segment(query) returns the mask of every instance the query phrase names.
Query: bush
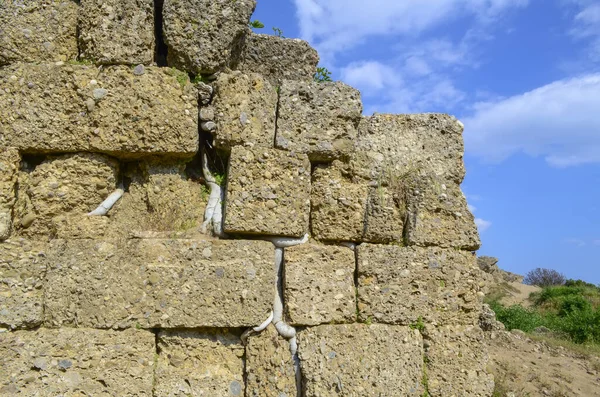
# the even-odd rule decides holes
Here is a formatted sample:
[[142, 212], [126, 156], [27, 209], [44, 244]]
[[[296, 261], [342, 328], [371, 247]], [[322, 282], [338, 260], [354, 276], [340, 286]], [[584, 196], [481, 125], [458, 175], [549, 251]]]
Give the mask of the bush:
[[524, 284], [535, 285], [541, 287], [557, 286], [565, 284], [566, 280], [565, 276], [555, 270], [542, 268], [537, 268], [527, 273], [524, 279]]

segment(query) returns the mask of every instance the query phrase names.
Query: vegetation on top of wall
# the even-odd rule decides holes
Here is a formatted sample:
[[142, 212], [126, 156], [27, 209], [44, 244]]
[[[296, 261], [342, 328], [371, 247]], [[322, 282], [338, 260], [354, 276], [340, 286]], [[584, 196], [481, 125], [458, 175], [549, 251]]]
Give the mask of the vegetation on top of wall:
[[330, 82], [332, 81], [331, 77], [331, 73], [327, 68], [323, 67], [318, 67], [316, 72], [314, 76], [314, 80], [318, 82]]
[[261, 29], [265, 27], [265, 26], [261, 21], [257, 20], [254, 20], [249, 23], [249, 27], [256, 29]]

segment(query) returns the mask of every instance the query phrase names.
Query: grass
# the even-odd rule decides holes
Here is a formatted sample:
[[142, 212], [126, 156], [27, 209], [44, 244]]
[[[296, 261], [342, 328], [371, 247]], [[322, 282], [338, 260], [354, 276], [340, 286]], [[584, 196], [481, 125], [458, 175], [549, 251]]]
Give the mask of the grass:
[[167, 70], [167, 74], [171, 76], [175, 77], [181, 88], [183, 90], [185, 87], [190, 81], [188, 74], [175, 68], [171, 68]]

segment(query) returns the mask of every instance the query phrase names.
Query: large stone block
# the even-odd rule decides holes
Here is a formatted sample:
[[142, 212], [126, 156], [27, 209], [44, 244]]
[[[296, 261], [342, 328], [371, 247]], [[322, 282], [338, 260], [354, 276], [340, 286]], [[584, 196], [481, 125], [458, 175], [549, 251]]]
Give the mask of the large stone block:
[[279, 86], [285, 80], [295, 80], [312, 81], [313, 77], [316, 72], [319, 59], [318, 53], [306, 41], [298, 39], [288, 39], [266, 34], [250, 34], [247, 38], [237, 68], [245, 72], [251, 72], [258, 73], [266, 77], [272, 84]]
[[299, 352], [304, 380], [304, 390], [307, 396], [337, 396], [341, 395], [389, 397], [404, 396], [421, 396], [423, 389], [421, 384], [423, 367], [423, 341], [419, 332], [406, 327], [382, 325], [350, 324], [352, 325], [324, 325], [310, 328], [300, 331], [298, 336]]
[[376, 187], [370, 187], [369, 189], [366, 209], [363, 241], [375, 243], [395, 243], [403, 241], [404, 225], [407, 213], [406, 208], [406, 201], [403, 192], [396, 189], [390, 186], [379, 185]]
[[2, 2], [0, 9], [0, 66], [17, 62], [38, 62], [75, 60], [78, 54], [77, 39], [77, 20], [78, 6], [75, 0], [33, 0], [11, 1], [7, 0]]
[[4, 396], [13, 395], [40, 396], [142, 396], [151, 397], [153, 393], [153, 383], [155, 344], [155, 336], [152, 332], [141, 330], [127, 330], [122, 332], [84, 329], [40, 329], [33, 331], [23, 331], [0, 333], [0, 394]]
[[16, 199], [16, 187], [18, 172], [20, 164], [20, 156], [17, 150], [9, 148], [0, 149], [0, 241], [7, 239], [10, 235], [12, 226], [13, 209]]
[[488, 359], [483, 332], [478, 326], [467, 326], [455, 325], [436, 328], [432, 327], [426, 327], [426, 337], [428, 341], [428, 346], [426, 350], [429, 395], [433, 397], [489, 397], [493, 395], [494, 387], [493, 375], [486, 371]]
[[460, 184], [465, 176], [465, 169], [463, 161], [464, 147], [462, 134], [463, 130], [463, 125], [453, 117], [445, 114], [424, 114], [402, 115], [376, 114], [372, 116], [363, 118], [353, 158], [354, 172], [359, 175], [371, 180], [379, 180], [383, 178], [400, 179], [405, 179], [413, 174], [417, 175], [423, 172], [433, 175], [439, 179]]
[[43, 320], [43, 284], [45, 272], [44, 245], [22, 240], [8, 240], [0, 244], [0, 326], [11, 328], [32, 328], [41, 324]]
[[361, 120], [362, 104], [359, 91], [340, 82], [328, 83], [293, 81], [285, 81], [280, 88], [277, 128], [275, 143], [277, 148], [308, 154], [310, 160], [323, 161], [343, 157], [347, 157], [352, 153], [358, 133], [358, 127]]
[[210, 74], [220, 70], [231, 63], [239, 54], [244, 38], [249, 32], [248, 24], [256, 5], [256, 0], [217, 1], [209, 0], [165, 0], [163, 12], [164, 18], [163, 24], [165, 41], [168, 47], [168, 64], [195, 74]]
[[407, 243], [422, 246], [440, 246], [473, 251], [478, 250], [481, 244], [478, 231], [474, 217], [468, 208], [467, 201], [459, 186], [452, 182], [444, 183], [433, 178], [423, 178], [419, 184], [411, 189], [408, 198], [408, 212]]
[[217, 147], [228, 149], [237, 145], [272, 148], [275, 135], [275, 123], [277, 103], [277, 93], [274, 87], [260, 75], [256, 74], [245, 75], [240, 72], [234, 72], [230, 74], [221, 74], [215, 84], [215, 95], [213, 101], [217, 126], [214, 143]]
[[233, 334], [226, 329], [213, 330], [201, 329], [202, 330], [168, 331], [161, 331], [158, 335], [158, 348], [159, 352], [155, 376], [155, 382], [154, 395], [159, 396], [185, 397], [190, 396], [213, 396], [217, 397], [244, 396], [244, 348], [241, 343], [239, 336]]
[[364, 231], [366, 205], [369, 187], [366, 183], [354, 181], [346, 166], [338, 160], [329, 165], [317, 165], [312, 174], [311, 211], [311, 221], [312, 235], [319, 240], [346, 241], [361, 241]]
[[94, 67], [82, 65], [56, 64], [17, 64], [0, 69], [0, 146], [12, 147], [29, 152], [69, 152], [82, 151], [101, 152], [128, 158], [157, 154], [190, 158], [198, 149], [197, 109], [197, 92], [186, 75], [178, 75], [169, 69], [148, 67], [143, 75], [135, 75], [131, 67], [121, 66], [104, 67], [101, 71]]
[[249, 149], [238, 146], [232, 149], [229, 163], [227, 185], [227, 198], [225, 204], [225, 215], [224, 228], [227, 233], [241, 233], [292, 236], [299, 237], [308, 232], [310, 205], [310, 179], [311, 165], [306, 155], [292, 153], [271, 149]]
[[249, 337], [246, 346], [246, 396], [251, 397], [259, 397], [284, 396], [293, 397], [297, 395], [297, 388], [294, 367], [294, 363], [291, 356], [289, 342], [280, 336], [273, 325], [269, 325], [264, 331], [257, 335]]
[[478, 320], [482, 303], [482, 296], [475, 256], [468, 252], [438, 248], [404, 247], [392, 245], [381, 245], [363, 244], [358, 247], [358, 296], [359, 318], [363, 321], [372, 321], [391, 324], [409, 325], [421, 319], [428, 323], [441, 324], [475, 324]]
[[80, 4], [79, 27], [79, 41], [82, 58], [88, 59], [100, 64], [149, 64], [153, 62], [154, 54], [154, 9], [153, 0], [81, 0]]
[[52, 231], [52, 222], [54, 218], [71, 214], [83, 215], [95, 209], [116, 189], [119, 165], [117, 161], [106, 156], [97, 154], [81, 153], [48, 158], [35, 168], [28, 174], [22, 173], [19, 182], [20, 193], [17, 205], [16, 228], [19, 234], [29, 236], [44, 234], [49, 235]]
[[45, 323], [49, 326], [78, 326], [100, 328], [124, 328], [136, 326], [148, 328], [241, 327], [254, 326], [263, 322], [271, 309], [274, 290], [273, 248], [272, 243], [261, 241], [225, 240], [172, 240], [148, 239], [123, 242], [90, 240], [54, 241], [47, 258], [48, 266], [45, 309]]
[[305, 244], [285, 249], [285, 269], [284, 292], [287, 314], [289, 321], [292, 325], [317, 325], [327, 323], [351, 323], [356, 321], [356, 293], [354, 283], [355, 259], [354, 251], [345, 247], [329, 245]]

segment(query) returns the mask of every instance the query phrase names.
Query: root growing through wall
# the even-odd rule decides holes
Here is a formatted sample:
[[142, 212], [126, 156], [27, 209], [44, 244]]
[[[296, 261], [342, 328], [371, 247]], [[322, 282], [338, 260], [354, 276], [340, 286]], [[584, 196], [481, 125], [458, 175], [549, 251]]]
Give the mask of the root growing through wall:
[[212, 228], [215, 235], [219, 237], [225, 237], [222, 228], [222, 212], [223, 192], [221, 187], [217, 182], [215, 178], [211, 173], [208, 166], [208, 160], [206, 150], [202, 147], [201, 157], [203, 174], [206, 182], [209, 186], [210, 192], [208, 203], [205, 212], [204, 221], [202, 225], [202, 232], [207, 233], [208, 226], [212, 224]]
[[93, 211], [87, 214], [89, 216], [105, 216], [110, 210], [117, 202], [117, 201], [121, 199], [124, 194], [124, 188], [122, 184], [112, 193]]

